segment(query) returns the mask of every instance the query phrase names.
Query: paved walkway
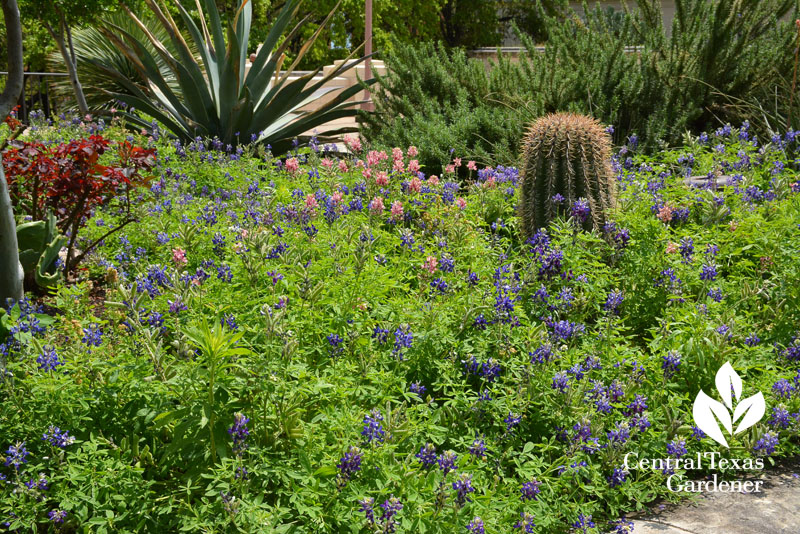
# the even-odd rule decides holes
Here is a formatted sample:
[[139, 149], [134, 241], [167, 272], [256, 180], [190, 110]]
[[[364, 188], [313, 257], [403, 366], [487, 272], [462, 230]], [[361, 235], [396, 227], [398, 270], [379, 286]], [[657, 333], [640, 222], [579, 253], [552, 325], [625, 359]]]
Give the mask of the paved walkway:
[[649, 513], [643, 513], [633, 517], [635, 534], [800, 534], [800, 457], [782, 461], [774, 467], [765, 469], [755, 480], [764, 480], [761, 493], [702, 493], [695, 501], [676, 505], [655, 505]]

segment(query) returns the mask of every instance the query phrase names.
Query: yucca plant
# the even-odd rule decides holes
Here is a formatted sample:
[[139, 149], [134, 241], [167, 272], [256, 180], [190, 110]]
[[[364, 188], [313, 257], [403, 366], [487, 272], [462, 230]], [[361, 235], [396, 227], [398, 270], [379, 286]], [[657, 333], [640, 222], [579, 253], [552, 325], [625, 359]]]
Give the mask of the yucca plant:
[[[114, 68], [93, 60], [95, 65], [127, 89], [111, 95], [162, 123], [172, 134], [186, 142], [198, 137], [217, 138], [226, 144], [236, 145], [254, 142], [270, 145], [274, 154], [282, 153], [290, 148], [294, 139], [332, 120], [355, 115], [359, 102], [348, 100], [364, 89], [358, 84], [340, 91], [331, 100], [311, 112], [300, 109], [337, 88], [323, 87], [328, 82], [354, 67], [367, 58], [353, 59], [355, 52], [320, 80], [313, 80], [321, 68], [290, 80], [293, 71], [332, 17], [334, 10], [300, 50], [289, 67], [282, 71], [287, 47], [307, 19], [301, 20], [280, 43], [303, 0], [287, 0], [250, 68], [246, 73], [252, 15], [252, 6], [249, 0], [242, 0], [233, 20], [228, 23], [226, 33], [214, 0], [197, 0], [200, 17], [200, 27], [178, 1], [176, 5], [187, 32], [189, 44], [167, 9], [156, 0], [144, 0], [168, 34], [173, 47], [168, 47], [152, 33], [140, 19], [125, 6], [126, 12], [147, 37], [146, 41], [110, 21], [100, 29], [108, 39], [115, 43], [136, 68], [144, 84]], [[148, 129], [151, 122], [136, 115], [125, 114], [132, 126]], [[158, 57], [167, 65], [177, 84], [175, 89], [159, 67]], [[325, 133], [330, 136], [348, 132], [354, 128], [343, 128]], [[191, 51], [196, 48], [199, 59]]]
[[[140, 74], [135, 65], [112, 40], [107, 37], [98, 27], [90, 26], [73, 31], [73, 45], [77, 61], [77, 70], [88, 106], [92, 111], [113, 106], [115, 101], [109, 96], [116, 93], [128, 93], [128, 86], [119, 82], [117, 77], [108, 77], [108, 69], [116, 71], [139, 86], [145, 86], [147, 82]], [[109, 15], [107, 21], [141, 40], [156, 60], [159, 70], [170, 87], [175, 91], [180, 90], [177, 82], [167, 64], [157, 51], [141, 28], [123, 11]], [[148, 13], [140, 19], [157, 39], [164, 44], [172, 55], [177, 55], [177, 50], [169, 39], [169, 35], [154, 16]], [[63, 100], [73, 99], [74, 90], [70, 81], [64, 77], [55, 79], [53, 83], [54, 93]], [[63, 65], [62, 55], [55, 50], [46, 59], [55, 72]]]
[[616, 198], [616, 180], [610, 165], [611, 144], [609, 135], [597, 120], [589, 117], [572, 113], [553, 113], [536, 120], [529, 129], [524, 139], [521, 170], [521, 194], [519, 213], [522, 233], [526, 239], [532, 236], [538, 228], [546, 226], [558, 213], [560, 206], [570, 207], [582, 197], [588, 203], [591, 218], [586, 221], [601, 229]]

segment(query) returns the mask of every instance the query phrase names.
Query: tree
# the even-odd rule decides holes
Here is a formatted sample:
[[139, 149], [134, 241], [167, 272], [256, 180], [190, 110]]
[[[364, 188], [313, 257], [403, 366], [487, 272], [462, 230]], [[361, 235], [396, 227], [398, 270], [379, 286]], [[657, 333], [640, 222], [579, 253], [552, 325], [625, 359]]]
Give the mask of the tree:
[[40, 21], [55, 42], [64, 61], [70, 82], [74, 91], [80, 113], [85, 115], [89, 110], [78, 75], [77, 64], [77, 57], [73, 46], [72, 29], [76, 25], [98, 21], [104, 12], [119, 3], [111, 0], [22, 0], [22, 10], [26, 19]]
[[[8, 297], [19, 301], [23, 296], [23, 271], [20, 263], [16, 233], [16, 226], [7, 184], [2, 165], [0, 165], [0, 305], [4, 305]], [[16, 0], [1, 0], [6, 30], [6, 39], [8, 59], [8, 76], [5, 88], [0, 96], [0, 117], [6, 117], [16, 103], [22, 90], [23, 80], [23, 67], [22, 34], [19, 11]]]

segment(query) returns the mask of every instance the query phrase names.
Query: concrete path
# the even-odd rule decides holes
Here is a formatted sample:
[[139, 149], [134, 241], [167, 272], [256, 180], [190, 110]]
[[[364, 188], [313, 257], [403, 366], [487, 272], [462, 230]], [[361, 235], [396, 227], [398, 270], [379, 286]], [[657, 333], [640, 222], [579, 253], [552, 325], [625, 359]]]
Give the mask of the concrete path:
[[702, 493], [695, 501], [674, 505], [655, 505], [650, 511], [632, 516], [635, 534], [800, 534], [800, 457], [782, 461], [774, 467], [765, 469], [756, 479], [764, 481], [761, 493]]

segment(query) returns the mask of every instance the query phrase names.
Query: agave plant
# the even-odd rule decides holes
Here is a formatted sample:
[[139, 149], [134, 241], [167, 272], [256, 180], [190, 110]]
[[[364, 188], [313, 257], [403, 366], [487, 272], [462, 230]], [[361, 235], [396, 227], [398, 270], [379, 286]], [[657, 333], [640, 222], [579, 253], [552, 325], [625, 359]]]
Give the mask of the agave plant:
[[[155, 0], [144, 0], [167, 33], [172, 46], [168, 47], [132, 12], [125, 7], [127, 14], [148, 38], [144, 40], [109, 21], [100, 29], [125, 55], [135, 67], [144, 83], [96, 60], [91, 62], [127, 89], [110, 95], [157, 120], [184, 142], [198, 137], [217, 138], [226, 144], [235, 145], [256, 142], [270, 145], [274, 153], [282, 153], [290, 148], [294, 139], [332, 120], [356, 115], [359, 101], [348, 101], [364, 88], [356, 85], [343, 90], [324, 86], [328, 83], [367, 58], [353, 59], [355, 52], [319, 80], [314, 79], [321, 69], [291, 78], [293, 71], [332, 17], [335, 9], [308, 41], [303, 44], [291, 65], [282, 71], [288, 45], [307, 19], [301, 20], [280, 43], [303, 0], [288, 0], [277, 17], [249, 70], [246, 70], [253, 7], [249, 0], [242, 0], [233, 20], [227, 26], [227, 36], [214, 0], [197, 0], [201, 27], [176, 0], [177, 7], [188, 34], [184, 36], [168, 11]], [[339, 91], [331, 100], [311, 111], [300, 109], [330, 92]], [[151, 123], [137, 115], [125, 114], [132, 126], [148, 129]], [[354, 129], [342, 128], [325, 134], [337, 135]], [[171, 75], [166, 77], [159, 63], [166, 63]]]

